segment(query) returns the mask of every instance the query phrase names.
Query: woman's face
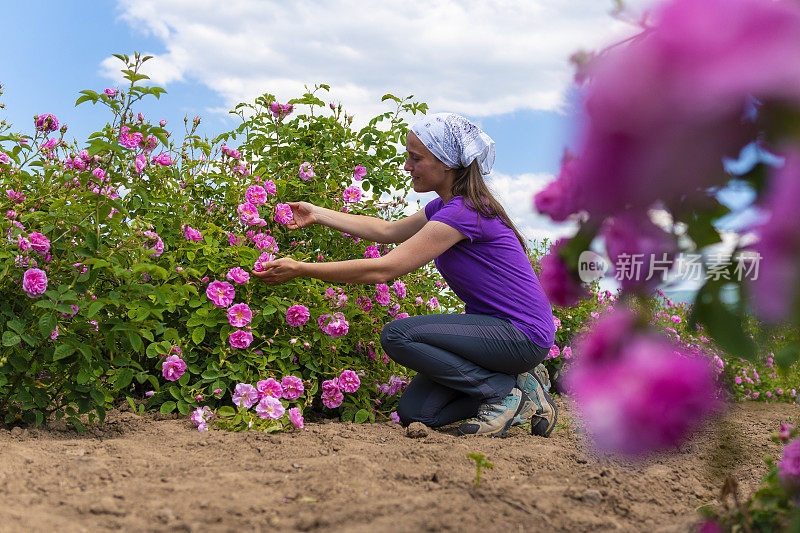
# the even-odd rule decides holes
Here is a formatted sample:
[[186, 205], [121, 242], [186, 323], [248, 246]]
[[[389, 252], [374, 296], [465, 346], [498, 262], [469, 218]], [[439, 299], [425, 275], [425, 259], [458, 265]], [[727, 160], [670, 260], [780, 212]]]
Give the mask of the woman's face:
[[453, 180], [453, 171], [432, 154], [412, 131], [408, 133], [406, 144], [407, 155], [403, 170], [410, 172], [414, 191], [419, 193], [432, 191], [436, 191], [441, 196], [449, 196]]

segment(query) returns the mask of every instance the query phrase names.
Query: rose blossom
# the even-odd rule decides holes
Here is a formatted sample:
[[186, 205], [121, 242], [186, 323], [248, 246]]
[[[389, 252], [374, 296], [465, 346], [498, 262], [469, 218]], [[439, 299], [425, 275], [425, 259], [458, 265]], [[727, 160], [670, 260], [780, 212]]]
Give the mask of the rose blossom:
[[362, 166], [358, 165], [357, 165], [354, 170], [354, 179], [358, 181], [361, 181], [366, 174], [367, 172], [366, 168]]
[[108, 97], [113, 98], [117, 95], [117, 89], [112, 88], [108, 88], [104, 90], [104, 92]]
[[340, 388], [343, 392], [352, 393], [356, 392], [360, 386], [360, 380], [358, 376], [354, 371], [350, 370], [344, 370], [341, 374], [338, 379], [338, 383]]
[[259, 401], [259, 394], [255, 387], [249, 384], [242, 383], [238, 383], [235, 388], [232, 398], [232, 402], [236, 405], [248, 409], [254, 405]]
[[245, 284], [249, 282], [250, 273], [239, 267], [235, 267], [230, 269], [226, 275], [226, 279], [234, 282], [238, 284]]
[[285, 408], [278, 398], [267, 396], [260, 400], [256, 408], [256, 414], [263, 419], [280, 419], [285, 413]]
[[308, 162], [305, 162], [300, 165], [299, 177], [304, 180], [308, 180], [316, 176], [315, 175], [312, 164]]
[[37, 232], [31, 232], [28, 236], [30, 243], [30, 247], [41, 255], [45, 254], [49, 251], [51, 246], [49, 240], [46, 236], [41, 233]]
[[304, 391], [304, 386], [302, 380], [295, 376], [286, 376], [281, 380], [282, 397], [288, 400], [294, 400], [300, 397]]
[[207, 297], [218, 307], [228, 307], [232, 302], [235, 296], [235, 289], [230, 283], [218, 281], [215, 280], [209, 284], [206, 290]]
[[347, 187], [343, 193], [343, 201], [347, 203], [356, 203], [360, 201], [362, 194], [361, 189], [355, 185]]
[[187, 240], [198, 241], [202, 241], [203, 239], [201, 232], [187, 225], [186, 225], [184, 229], [184, 236]]
[[303, 305], [293, 305], [287, 309], [287, 314], [286, 316], [287, 322], [290, 326], [297, 327], [305, 325], [310, 317], [310, 311]]
[[59, 123], [57, 119], [53, 114], [46, 113], [38, 116], [36, 120], [35, 125], [37, 130], [46, 132], [55, 131], [59, 129]]
[[280, 223], [285, 225], [292, 221], [293, 217], [291, 207], [287, 204], [283, 203], [279, 203], [276, 207], [274, 220]]
[[28, 298], [35, 298], [42, 295], [46, 291], [48, 283], [47, 275], [43, 270], [36, 268], [30, 268], [24, 273], [23, 278], [22, 289], [27, 293]]
[[398, 299], [402, 299], [406, 297], [407, 293], [406, 287], [404, 282], [397, 280], [393, 283], [392, 288]]
[[184, 373], [187, 366], [185, 362], [177, 355], [172, 355], [165, 359], [162, 364], [162, 374], [165, 379], [169, 381], [177, 381]]
[[265, 180], [262, 182], [266, 193], [270, 195], [275, 196], [277, 193], [277, 188], [275, 182], [272, 180]]
[[304, 426], [304, 419], [300, 410], [298, 407], [293, 407], [288, 410], [289, 419], [293, 426], [298, 429], [302, 429]]
[[265, 204], [267, 200], [267, 193], [263, 187], [259, 185], [252, 185], [246, 190], [245, 197], [248, 202], [256, 206]]
[[152, 231], [145, 231], [141, 234], [146, 237], [145, 245], [150, 252], [148, 255], [152, 257], [159, 257], [163, 253], [164, 249], [164, 245], [163, 241], [158, 234]]
[[[323, 382], [323, 391], [321, 396], [323, 404], [327, 407], [331, 409], [337, 408], [342, 404], [344, 397], [342, 392], [332, 379], [327, 381]], [[327, 382], [329, 386], [324, 386]]]
[[381, 283], [376, 285], [376, 292], [375, 299], [380, 305], [384, 306], [388, 306], [391, 301], [391, 296], [389, 287], [385, 284]]
[[146, 167], [147, 163], [147, 157], [143, 154], [141, 154], [135, 158], [135, 168], [137, 173], [140, 173]]
[[235, 304], [228, 308], [227, 315], [231, 326], [239, 328], [246, 326], [252, 319], [252, 312], [249, 306], [245, 303], [238, 303], [240, 304]]
[[256, 387], [259, 392], [259, 396], [262, 398], [268, 396], [272, 396], [276, 398], [280, 398], [282, 394], [282, 388], [281, 384], [271, 377], [266, 380], [262, 380], [257, 382]]
[[253, 340], [253, 336], [251, 332], [243, 330], [236, 330], [230, 334], [229, 338], [229, 342], [232, 347], [241, 349], [246, 348], [251, 344]]
[[366, 249], [364, 255], [365, 258], [376, 258], [380, 257], [380, 253], [377, 246], [373, 245], [370, 245], [366, 247]]
[[259, 214], [256, 206], [249, 202], [245, 202], [237, 207], [237, 212], [240, 218], [240, 222], [247, 223], [257, 218]]

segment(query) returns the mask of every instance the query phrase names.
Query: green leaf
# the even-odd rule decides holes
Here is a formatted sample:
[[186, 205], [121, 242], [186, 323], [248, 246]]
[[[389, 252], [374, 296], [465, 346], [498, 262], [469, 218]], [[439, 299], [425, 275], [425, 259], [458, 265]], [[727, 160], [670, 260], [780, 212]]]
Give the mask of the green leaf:
[[206, 332], [205, 327], [201, 326], [196, 328], [192, 332], [192, 339], [194, 343], [198, 345], [201, 344], [205, 337]]
[[90, 391], [90, 395], [97, 405], [101, 405], [105, 404], [105, 395], [101, 392], [96, 389], [94, 389]]
[[160, 410], [161, 414], [168, 414], [175, 410], [177, 406], [176, 402], [170, 401], [168, 401], [161, 405]]
[[134, 375], [134, 371], [130, 368], [122, 368], [117, 372], [115, 380], [114, 385], [117, 390], [121, 390], [127, 388], [131, 383]]
[[367, 410], [363, 409], [360, 409], [360, 410], [356, 412], [354, 417], [354, 421], [359, 424], [363, 423], [368, 419], [370, 414]]
[[53, 332], [57, 326], [57, 322], [55, 316], [51, 314], [45, 314], [40, 318], [39, 323], [39, 329], [41, 334], [44, 338], [48, 338]]
[[63, 359], [71, 355], [75, 352], [75, 348], [71, 345], [67, 344], [62, 344], [57, 347], [54, 352], [53, 360], [56, 361]]
[[92, 319], [96, 315], [99, 310], [103, 308], [105, 304], [105, 302], [101, 300], [94, 300], [90, 305], [87, 311], [86, 316], [87, 318]]
[[4, 346], [9, 347], [17, 345], [22, 341], [19, 335], [17, 335], [10, 331], [4, 331], [2, 338], [2, 342]]

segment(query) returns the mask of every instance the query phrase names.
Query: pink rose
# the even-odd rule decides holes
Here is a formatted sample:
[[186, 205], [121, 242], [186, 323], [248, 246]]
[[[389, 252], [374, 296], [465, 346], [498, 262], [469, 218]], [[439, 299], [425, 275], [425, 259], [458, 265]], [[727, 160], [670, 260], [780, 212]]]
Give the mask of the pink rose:
[[344, 202], [349, 203], [356, 203], [360, 201], [362, 194], [361, 189], [355, 185], [347, 187], [343, 193], [343, 198]]
[[241, 204], [237, 207], [237, 212], [239, 215], [241, 222], [246, 223], [258, 218], [258, 212], [257, 207], [249, 202]]
[[306, 324], [310, 317], [310, 313], [307, 307], [300, 305], [293, 305], [287, 309], [287, 314], [286, 318], [289, 325], [295, 327], [299, 327]]
[[208, 298], [218, 307], [228, 307], [232, 302], [235, 296], [235, 289], [229, 282], [213, 281], [207, 288], [206, 293]]
[[367, 172], [366, 168], [362, 166], [358, 165], [357, 165], [354, 170], [354, 179], [358, 181], [361, 181], [366, 174]]
[[291, 207], [287, 204], [283, 203], [279, 203], [276, 207], [275, 215], [274, 220], [284, 225], [289, 223], [293, 218]]
[[186, 225], [184, 229], [184, 236], [187, 240], [198, 241], [202, 241], [203, 239], [201, 232], [187, 225]]
[[304, 426], [304, 419], [301, 412], [299, 408], [293, 407], [288, 410], [289, 419], [293, 426], [298, 429], [302, 429]]
[[272, 180], [264, 180], [263, 182], [263, 186], [265, 190], [265, 192], [269, 194], [270, 195], [275, 196], [277, 193], [277, 188], [275, 182]]
[[267, 200], [267, 192], [262, 186], [258, 185], [253, 185], [246, 190], [245, 197], [248, 202], [256, 206], [265, 204]]
[[308, 180], [316, 176], [314, 172], [313, 167], [310, 162], [305, 162], [300, 165], [299, 175], [302, 180]]
[[28, 298], [35, 298], [41, 296], [46, 291], [48, 283], [47, 275], [43, 270], [36, 268], [30, 268], [24, 273], [23, 278], [22, 288], [27, 294]]
[[252, 312], [249, 306], [245, 303], [239, 303], [228, 308], [227, 315], [231, 326], [239, 328], [243, 327], [250, 323], [252, 319]]
[[264, 264], [275, 260], [274, 254], [267, 252], [261, 254], [254, 264], [253, 270], [256, 272], [261, 272], [266, 269]]
[[35, 123], [37, 130], [47, 132], [52, 131], [56, 131], [59, 127], [59, 123], [56, 117], [51, 114], [47, 113], [38, 116]]
[[249, 273], [243, 269], [239, 267], [235, 267], [230, 269], [226, 275], [226, 279], [234, 282], [238, 284], [245, 284], [249, 282]]
[[253, 341], [253, 336], [251, 332], [243, 330], [236, 330], [230, 334], [229, 338], [229, 342], [231, 346], [235, 348], [239, 348], [243, 349], [248, 347]]
[[282, 397], [288, 400], [294, 400], [300, 397], [304, 391], [304, 386], [302, 380], [295, 376], [285, 376], [281, 382]]
[[285, 408], [279, 399], [271, 396], [262, 397], [256, 408], [256, 414], [263, 419], [280, 419], [285, 413]]
[[255, 387], [249, 384], [242, 383], [238, 383], [235, 388], [232, 398], [232, 402], [236, 405], [248, 409], [254, 405], [259, 401], [259, 394]]
[[392, 288], [394, 292], [399, 299], [402, 299], [406, 297], [407, 293], [406, 286], [401, 280], [397, 280], [393, 283]]
[[338, 379], [338, 383], [341, 390], [348, 393], [353, 393], [357, 391], [360, 386], [360, 380], [358, 376], [354, 371], [350, 370], [344, 370], [341, 374]]
[[187, 367], [186, 363], [177, 355], [172, 355], [165, 359], [162, 364], [162, 374], [165, 379], [169, 381], [176, 381], [183, 375]]
[[147, 163], [147, 157], [143, 154], [141, 154], [135, 158], [135, 168], [137, 173], [140, 173], [146, 167]]
[[281, 397], [283, 393], [282, 389], [282, 385], [273, 378], [269, 378], [266, 380], [262, 380], [257, 382], [256, 387], [259, 392], [259, 396], [263, 398], [263, 397], [270, 396], [277, 398]]
[[118, 91], [115, 89], [112, 88], [108, 88], [104, 90], [104, 92], [108, 97], [113, 98], [116, 96]]

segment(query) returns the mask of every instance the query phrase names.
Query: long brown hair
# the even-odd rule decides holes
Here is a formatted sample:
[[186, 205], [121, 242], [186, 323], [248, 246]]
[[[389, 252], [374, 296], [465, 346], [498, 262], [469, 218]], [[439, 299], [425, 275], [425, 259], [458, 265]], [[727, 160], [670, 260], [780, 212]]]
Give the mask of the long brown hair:
[[455, 169], [455, 177], [452, 188], [453, 196], [462, 196], [478, 212], [486, 218], [500, 218], [503, 223], [514, 232], [527, 256], [529, 251], [525, 240], [512, 221], [501, 204], [496, 200], [487, 186], [480, 171], [479, 163], [475, 160], [468, 166]]

